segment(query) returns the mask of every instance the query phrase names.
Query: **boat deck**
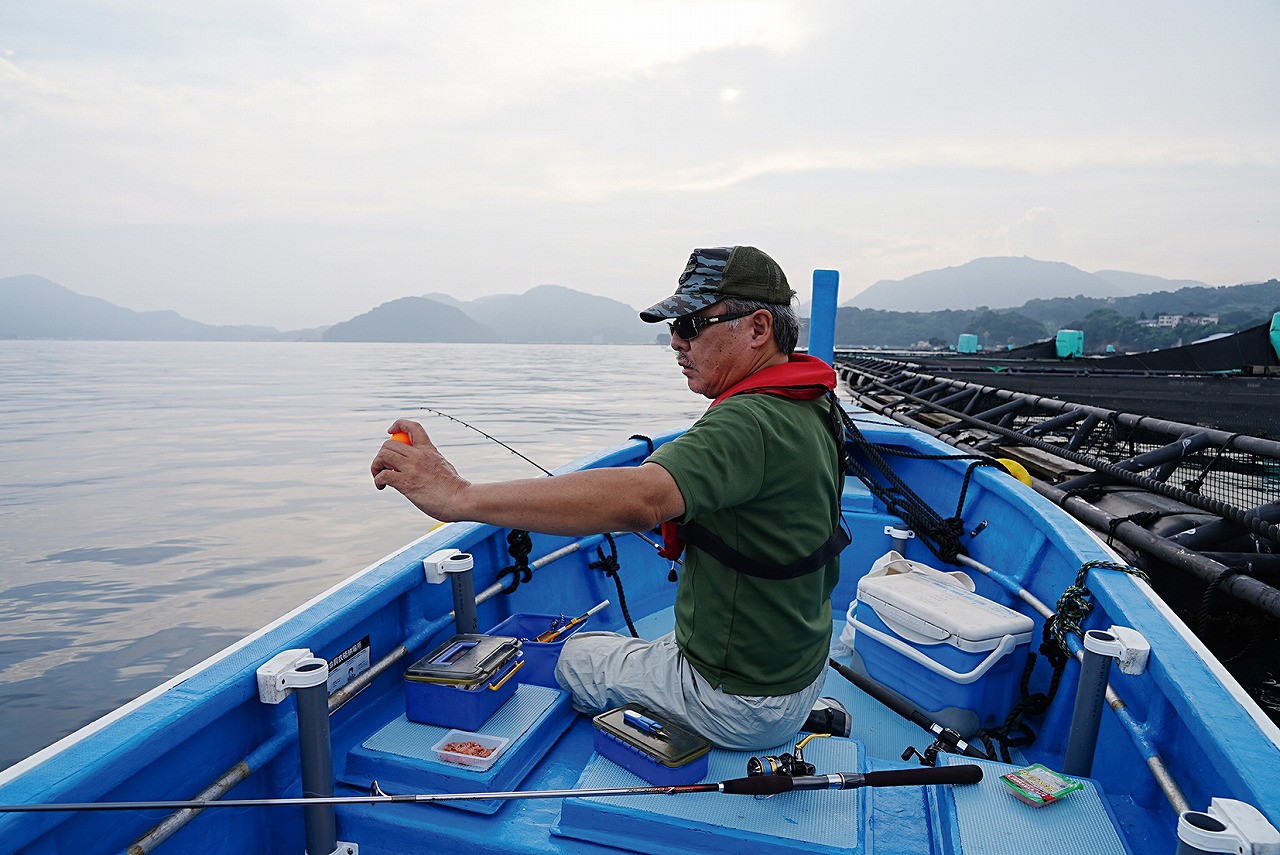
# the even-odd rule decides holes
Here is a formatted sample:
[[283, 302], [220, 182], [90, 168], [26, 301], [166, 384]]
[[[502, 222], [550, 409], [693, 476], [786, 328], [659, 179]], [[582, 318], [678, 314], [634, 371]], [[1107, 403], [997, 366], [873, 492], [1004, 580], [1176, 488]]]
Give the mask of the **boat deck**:
[[[939, 762], [981, 763], [985, 780], [975, 785], [794, 792], [765, 799], [716, 793], [471, 801], [422, 805], [345, 806], [338, 810], [339, 839], [359, 843], [362, 852], [416, 852], [428, 838], [435, 852], [600, 852], [601, 846], [647, 853], [738, 853], [747, 845], [753, 853], [794, 852], [798, 843], [814, 853], [1018, 853], [1061, 850], [1064, 840], [1086, 840], [1088, 853], [1123, 855], [1129, 851], [1114, 830], [1116, 821], [1101, 790], [1093, 783], [1046, 811], [1032, 808], [1006, 793], [998, 775], [1018, 767], [942, 754]], [[513, 739], [503, 755], [489, 770], [474, 770], [440, 762], [431, 748], [448, 729], [409, 722], [395, 705], [373, 706], [335, 728], [335, 767], [341, 796], [367, 793], [373, 780], [387, 793], [426, 793], [648, 786], [648, 782], [594, 752], [591, 719], [570, 709], [565, 692], [526, 684], [477, 732]], [[841, 700], [855, 721], [851, 738], [828, 737], [811, 740], [804, 752], [819, 774], [913, 767], [898, 759], [909, 744], [924, 749], [932, 737], [831, 671], [823, 693]], [[713, 749], [705, 782], [743, 777], [750, 756], [794, 751], [793, 742], [757, 753]], [[637, 622], [639, 635], [651, 639], [671, 630], [674, 611], [668, 607]], [[847, 664], [850, 652], [839, 643], [844, 620], [834, 624], [832, 655]], [[531, 828], [545, 829], [545, 835], [529, 834]], [[434, 814], [449, 811], [447, 822]]]

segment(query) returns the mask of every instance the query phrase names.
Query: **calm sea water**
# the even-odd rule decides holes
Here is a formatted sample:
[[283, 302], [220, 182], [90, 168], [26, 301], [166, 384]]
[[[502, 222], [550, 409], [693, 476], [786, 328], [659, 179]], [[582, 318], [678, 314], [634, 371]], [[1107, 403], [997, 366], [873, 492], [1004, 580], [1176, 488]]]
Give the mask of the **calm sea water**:
[[451, 414], [506, 442], [549, 469], [598, 448], [687, 423], [705, 411], [707, 401], [689, 392], [668, 348], [655, 346], [522, 346], [257, 343], [24, 342], [0, 341], [0, 705], [0, 769], [155, 686], [423, 534], [433, 523], [393, 491], [375, 491], [367, 468], [389, 425], [398, 416], [418, 417], [465, 477], [480, 480], [537, 475], [537, 469], [471, 430], [418, 408], [426, 406]]

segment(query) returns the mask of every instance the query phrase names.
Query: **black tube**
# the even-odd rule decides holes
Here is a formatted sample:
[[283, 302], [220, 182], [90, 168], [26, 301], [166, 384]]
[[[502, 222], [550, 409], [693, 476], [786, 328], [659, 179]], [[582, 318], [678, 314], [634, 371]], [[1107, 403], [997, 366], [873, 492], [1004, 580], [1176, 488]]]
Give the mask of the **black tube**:
[[301, 770], [303, 797], [318, 800], [304, 807], [306, 855], [331, 855], [337, 848], [335, 807], [320, 801], [334, 796], [334, 783], [330, 737], [330, 724], [327, 702], [328, 694], [326, 682], [295, 690], [301, 759]]

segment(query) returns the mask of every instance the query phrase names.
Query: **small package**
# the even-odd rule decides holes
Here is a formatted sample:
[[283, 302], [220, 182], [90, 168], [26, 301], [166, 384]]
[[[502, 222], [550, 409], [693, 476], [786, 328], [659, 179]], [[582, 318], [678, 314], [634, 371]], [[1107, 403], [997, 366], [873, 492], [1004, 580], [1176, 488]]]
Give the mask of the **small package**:
[[651, 784], [662, 786], [698, 783], [707, 775], [711, 743], [704, 738], [667, 722], [659, 716], [632, 703], [600, 714], [592, 718], [595, 729], [594, 747], [597, 753], [622, 766]]
[[1002, 775], [1001, 779], [1015, 797], [1026, 803], [1038, 808], [1059, 800], [1069, 794], [1083, 788], [1083, 782], [1063, 776], [1040, 764], [1035, 765]]

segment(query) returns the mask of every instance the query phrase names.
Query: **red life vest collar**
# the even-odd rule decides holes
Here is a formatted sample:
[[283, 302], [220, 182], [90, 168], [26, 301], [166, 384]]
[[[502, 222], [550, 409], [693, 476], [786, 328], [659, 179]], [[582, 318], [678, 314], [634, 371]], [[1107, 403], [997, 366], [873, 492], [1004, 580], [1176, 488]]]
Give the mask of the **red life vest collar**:
[[834, 369], [821, 359], [805, 354], [792, 354], [786, 363], [767, 367], [749, 375], [725, 391], [712, 402], [713, 406], [735, 395], [745, 393], [768, 393], [794, 399], [807, 400], [820, 397], [835, 389], [837, 381]]

